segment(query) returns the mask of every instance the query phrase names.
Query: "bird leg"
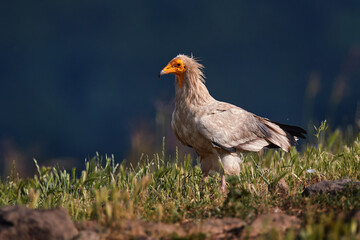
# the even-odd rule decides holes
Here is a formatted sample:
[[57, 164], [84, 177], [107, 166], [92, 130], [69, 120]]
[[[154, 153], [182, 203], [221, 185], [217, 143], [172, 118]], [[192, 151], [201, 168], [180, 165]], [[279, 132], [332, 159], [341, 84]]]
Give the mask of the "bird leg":
[[223, 164], [220, 156], [216, 150], [214, 149], [213, 151], [216, 155], [218, 158], [219, 163], [220, 167], [221, 183], [221, 187], [220, 189], [222, 193], [225, 193], [226, 189], [226, 185], [225, 172]]
[[263, 154], [263, 150], [260, 150], [259, 152], [258, 150], [259, 162], [262, 163], [263, 157], [262, 158]]
[[226, 182], [225, 175], [223, 172], [221, 175], [221, 188], [220, 188], [222, 193], [225, 193], [226, 189]]

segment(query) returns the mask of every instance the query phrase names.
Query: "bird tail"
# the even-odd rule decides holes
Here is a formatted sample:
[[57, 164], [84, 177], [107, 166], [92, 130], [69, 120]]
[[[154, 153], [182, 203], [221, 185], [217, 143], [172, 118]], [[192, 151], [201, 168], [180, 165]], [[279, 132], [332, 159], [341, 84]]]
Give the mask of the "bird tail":
[[279, 123], [272, 121], [271, 122], [277, 125], [286, 132], [293, 136], [294, 137], [301, 138], [305, 139], [306, 138], [305, 134], [307, 134], [306, 130], [303, 129], [303, 128], [296, 126], [288, 125]]
[[297, 126], [293, 126], [279, 123], [268, 120], [269, 119], [262, 118], [261, 121], [266, 127], [266, 132], [265, 137], [269, 144], [266, 148], [281, 148], [285, 151], [287, 152], [289, 151], [291, 146], [296, 144], [296, 141], [300, 138], [306, 138], [305, 136], [306, 132], [305, 130]]

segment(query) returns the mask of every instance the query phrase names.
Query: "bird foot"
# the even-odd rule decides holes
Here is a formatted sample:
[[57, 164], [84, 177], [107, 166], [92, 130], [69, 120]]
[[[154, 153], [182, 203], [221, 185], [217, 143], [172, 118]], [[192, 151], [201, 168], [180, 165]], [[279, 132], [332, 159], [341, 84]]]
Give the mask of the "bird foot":
[[208, 173], [204, 173], [203, 176], [201, 183], [203, 184], [207, 181], [208, 177]]
[[204, 184], [207, 180], [208, 178], [207, 174], [206, 176], [204, 175], [202, 179], [202, 184]]

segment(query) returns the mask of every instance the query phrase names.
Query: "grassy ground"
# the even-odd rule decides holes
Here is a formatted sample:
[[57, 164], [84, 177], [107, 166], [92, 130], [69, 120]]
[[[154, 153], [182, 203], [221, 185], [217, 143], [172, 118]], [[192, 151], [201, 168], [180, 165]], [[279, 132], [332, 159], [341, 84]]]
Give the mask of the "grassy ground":
[[[324, 134], [325, 125], [317, 129], [316, 145], [309, 145], [300, 152], [293, 148], [290, 153], [270, 150], [264, 152], [262, 156], [255, 154], [244, 155], [241, 174], [236, 177], [228, 177], [228, 195], [220, 193], [220, 178], [218, 174], [212, 175], [205, 184], [201, 184], [202, 174], [198, 166], [193, 166], [193, 160], [189, 156], [184, 160], [179, 160], [176, 152], [174, 157], [166, 157], [164, 152], [143, 158], [139, 166], [127, 168], [125, 164], [117, 164], [112, 156], [96, 156], [85, 163], [85, 169], [81, 171], [74, 169], [70, 172], [54, 167], [37, 166], [38, 174], [26, 180], [18, 178], [15, 169], [12, 175], [0, 181], [0, 206], [22, 204], [35, 208], [52, 208], [60, 206], [65, 207], [75, 221], [95, 219], [104, 225], [116, 226], [124, 219], [140, 218], [149, 221], [173, 223], [187, 220], [229, 216], [238, 217], [250, 222], [261, 213], [273, 212], [277, 209], [291, 215], [296, 215], [303, 221], [299, 232], [289, 234], [286, 238], [309, 239], [336, 238], [342, 236], [352, 240], [360, 237], [358, 224], [351, 215], [360, 208], [360, 193], [353, 193], [332, 197], [326, 195], [306, 198], [302, 196], [303, 189], [310, 184], [324, 179], [331, 180], [345, 178], [360, 180], [360, 135], [353, 141], [346, 143], [338, 130], [328, 135]], [[282, 177], [289, 186], [289, 191], [284, 192], [274, 187]]]

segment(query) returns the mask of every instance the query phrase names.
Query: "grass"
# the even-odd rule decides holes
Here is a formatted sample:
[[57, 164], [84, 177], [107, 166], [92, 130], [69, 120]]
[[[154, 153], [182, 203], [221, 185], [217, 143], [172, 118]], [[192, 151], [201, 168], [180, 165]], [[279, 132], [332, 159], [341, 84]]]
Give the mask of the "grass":
[[[227, 177], [229, 193], [225, 197], [220, 191], [220, 178], [218, 174], [211, 176], [205, 184], [201, 184], [202, 174], [198, 165], [193, 166], [193, 160], [188, 156], [183, 160], [178, 159], [176, 152], [174, 157], [166, 157], [164, 152], [143, 157], [137, 167], [126, 167], [126, 163], [116, 163], [113, 156], [96, 156], [85, 162], [85, 168], [80, 172], [74, 169], [70, 172], [54, 167], [39, 166], [36, 161], [37, 173], [33, 178], [23, 179], [19, 178], [14, 169], [11, 175], [0, 182], [0, 206], [21, 204], [34, 208], [44, 208], [65, 207], [75, 221], [95, 220], [106, 226], [117, 226], [125, 219], [140, 218], [149, 221], [172, 223], [211, 217], [239, 217], [250, 223], [257, 215], [279, 209], [288, 214], [298, 216], [302, 221], [301, 229], [295, 233], [291, 232], [284, 238], [291, 239], [322, 239], [326, 238], [337, 239], [341, 237], [347, 239], [355, 239], [360, 237], [358, 222], [353, 219], [351, 214], [360, 209], [360, 194], [355, 192], [333, 197], [325, 195], [307, 198], [302, 196], [303, 189], [310, 184], [324, 179], [331, 180], [345, 178], [360, 180], [360, 134], [352, 141], [346, 143], [340, 131], [329, 133], [325, 132], [327, 124], [323, 123], [316, 131], [316, 144], [306, 146], [300, 153], [293, 147], [289, 153], [271, 150], [265, 151], [261, 157], [257, 154], [244, 154], [244, 161], [241, 165], [242, 170], [240, 175], [235, 177]], [[283, 178], [289, 187], [289, 191], [284, 193], [273, 187]]]

